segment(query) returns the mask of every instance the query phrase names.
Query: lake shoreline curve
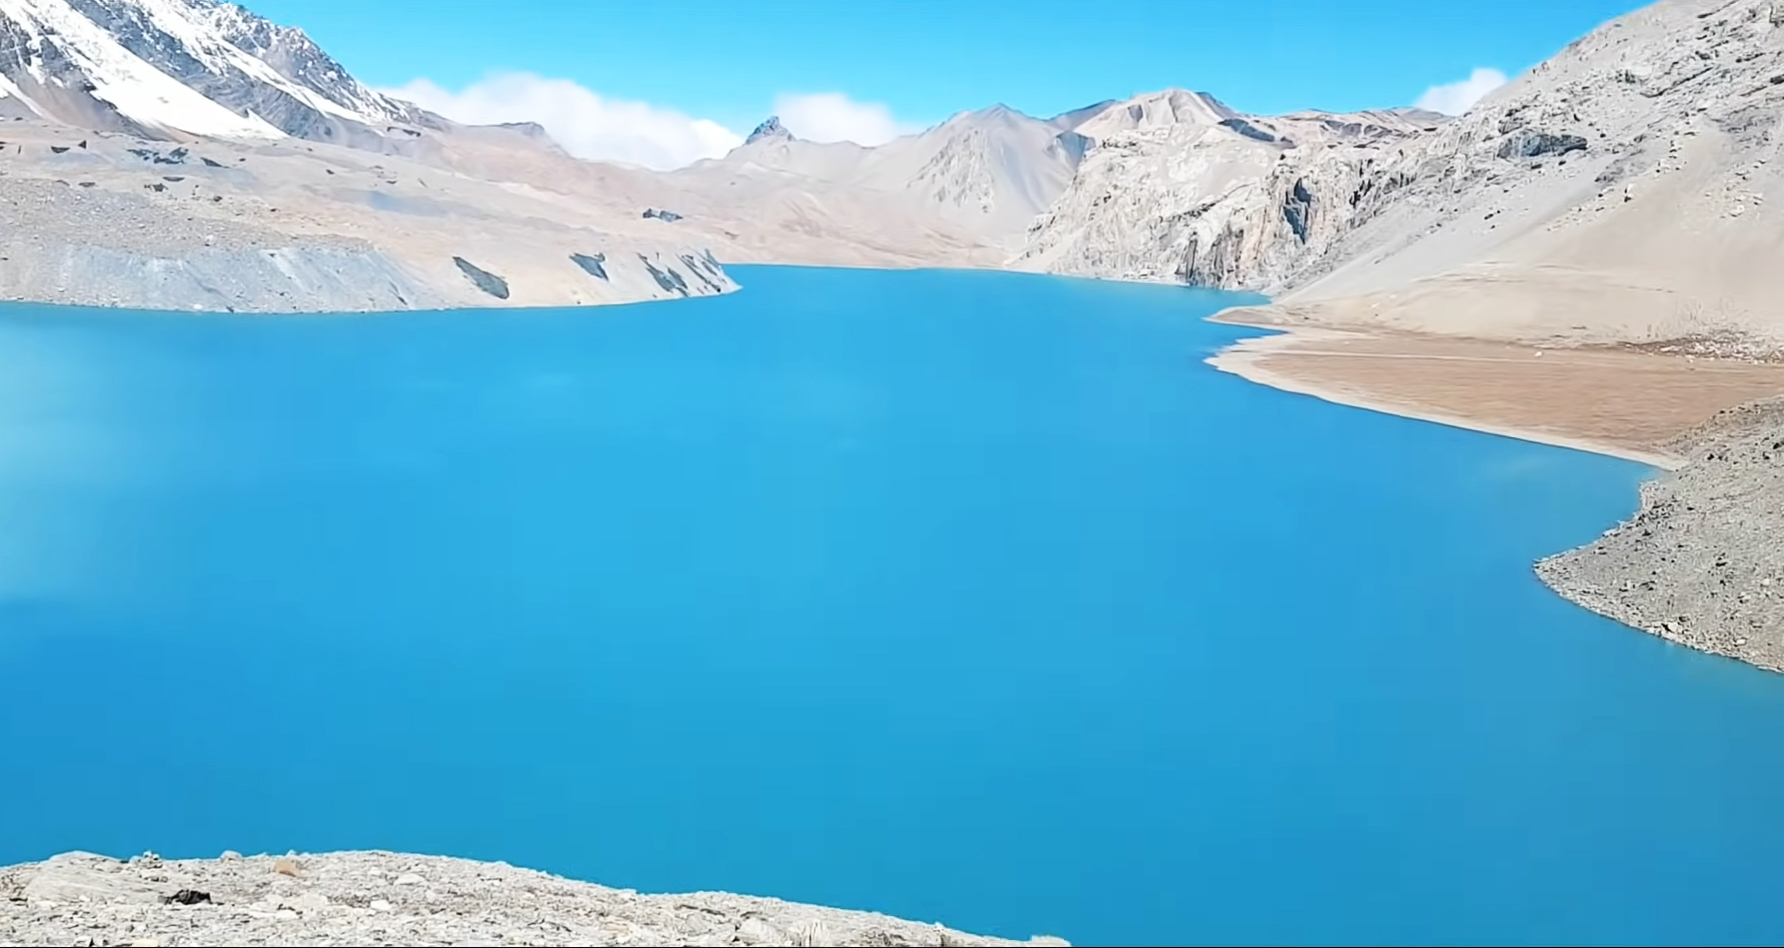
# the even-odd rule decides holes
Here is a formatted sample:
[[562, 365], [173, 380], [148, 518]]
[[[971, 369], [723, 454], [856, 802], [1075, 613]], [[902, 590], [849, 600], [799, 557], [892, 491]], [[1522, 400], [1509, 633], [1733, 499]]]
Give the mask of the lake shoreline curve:
[[1212, 321], [1269, 330], [1274, 334], [1243, 339], [1205, 360], [1212, 367], [1259, 384], [1344, 405], [1501, 436], [1606, 455], [1649, 465], [1657, 474], [1640, 485], [1638, 510], [1587, 544], [1543, 558], [1533, 565], [1537, 577], [1558, 595], [1594, 613], [1671, 642], [1775, 672], [1784, 672], [1784, 544], [1776, 539], [1784, 534], [1784, 395], [1731, 406], [1653, 450], [1493, 423], [1381, 397], [1366, 390], [1322, 383], [1270, 364], [1270, 358], [1312, 344], [1372, 336], [1348, 330], [1250, 323], [1217, 313]]
[[1640, 505], [1635, 515], [1584, 546], [1542, 559], [1534, 568], [1542, 581], [1568, 600], [1601, 615], [1675, 643], [1775, 672], [1784, 672], [1784, 544], [1778, 541], [1784, 534], [1784, 396], [1728, 409], [1679, 438], [1674, 449], [1690, 463], [1640, 485]]
[[1221, 323], [1270, 330], [1273, 334], [1247, 338], [1230, 345], [1203, 361], [1216, 369], [1271, 388], [1314, 397], [1332, 403], [1529, 442], [1611, 456], [1665, 470], [1676, 469], [1685, 462], [1676, 455], [1526, 427], [1497, 424], [1460, 414], [1424, 408], [1408, 403], [1389, 400], [1363, 390], [1319, 383], [1267, 365], [1270, 357], [1282, 354], [1304, 343], [1339, 339], [1372, 338], [1370, 334], [1329, 328], [1289, 327], [1214, 319]]

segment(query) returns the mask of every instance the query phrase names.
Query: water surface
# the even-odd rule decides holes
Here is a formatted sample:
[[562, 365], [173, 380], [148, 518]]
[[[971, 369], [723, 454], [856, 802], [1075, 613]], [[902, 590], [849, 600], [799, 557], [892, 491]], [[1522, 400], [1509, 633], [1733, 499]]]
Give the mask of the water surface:
[[593, 310], [468, 312], [341, 318], [244, 318], [6, 308], [0, 323], [0, 864], [78, 848], [123, 855], [380, 848], [498, 859], [642, 890], [724, 889], [861, 908], [1017, 937], [1044, 932], [1093, 943], [1774, 942], [1784, 938], [1772, 871], [1784, 846], [1784, 680], [1624, 630], [1553, 597], [1530, 574], [1532, 559], [1587, 539], [1633, 508], [1638, 465], [1353, 410], [1253, 386], [1200, 362], [1245, 331], [1200, 320], [1228, 300], [1211, 293], [1003, 274], [739, 268], [745, 292], [722, 298]]

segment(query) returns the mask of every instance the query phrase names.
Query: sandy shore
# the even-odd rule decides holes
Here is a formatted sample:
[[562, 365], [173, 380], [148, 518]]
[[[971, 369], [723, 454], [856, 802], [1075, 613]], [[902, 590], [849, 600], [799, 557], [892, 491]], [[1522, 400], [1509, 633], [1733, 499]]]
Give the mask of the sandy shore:
[[1334, 402], [1493, 434], [1620, 457], [1666, 469], [1676, 469], [1683, 461], [1669, 448], [1679, 436], [1729, 408], [1784, 393], [1784, 365], [1666, 355], [1624, 349], [1556, 349], [1446, 337], [1367, 333], [1312, 328], [1260, 326], [1280, 334], [1244, 340], [1207, 360], [1212, 366], [1261, 384]]
[[1579, 549], [1546, 558], [1536, 566], [1537, 575], [1565, 599], [1670, 642], [1784, 672], [1784, 545], [1777, 542], [1784, 516], [1784, 365], [1605, 349], [1554, 349], [1463, 339], [1295, 328], [1277, 335], [1243, 340], [1207, 361], [1253, 382], [1338, 403], [1520, 439], [1616, 456], [1663, 468], [1667, 472], [1642, 486], [1640, 508], [1626, 521]]

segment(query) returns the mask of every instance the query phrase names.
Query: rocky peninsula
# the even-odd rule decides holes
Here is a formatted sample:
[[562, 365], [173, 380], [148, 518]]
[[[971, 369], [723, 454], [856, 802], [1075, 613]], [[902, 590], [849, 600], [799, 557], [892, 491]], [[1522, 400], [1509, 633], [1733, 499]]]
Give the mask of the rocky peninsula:
[[0, 945], [216, 946], [221, 945], [342, 946], [411, 945], [784, 945], [919, 946], [1068, 945], [1064, 940], [1042, 936], [1022, 942], [985, 937], [880, 915], [720, 893], [652, 895], [578, 882], [498, 863], [376, 852], [244, 857], [230, 852], [215, 860], [164, 860], [150, 853], [124, 861], [77, 851], [39, 863], [0, 868]]
[[1725, 410], [1678, 438], [1671, 447], [1685, 465], [1641, 486], [1639, 512], [1586, 546], [1542, 560], [1535, 568], [1542, 580], [1566, 598], [1593, 611], [1674, 642], [1774, 671], [1784, 671], [1784, 396]]

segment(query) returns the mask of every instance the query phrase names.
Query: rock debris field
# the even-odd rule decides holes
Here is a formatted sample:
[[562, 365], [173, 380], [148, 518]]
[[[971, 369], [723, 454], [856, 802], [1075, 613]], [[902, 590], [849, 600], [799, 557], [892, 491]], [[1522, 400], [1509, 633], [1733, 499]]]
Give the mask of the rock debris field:
[[1025, 942], [994, 939], [879, 915], [719, 893], [650, 895], [568, 880], [499, 863], [375, 852], [346, 852], [333, 854], [244, 857], [230, 852], [215, 860], [163, 860], [149, 853], [124, 861], [86, 853], [69, 853], [38, 863], [0, 869], [0, 945], [163, 946], [272, 945], [808, 945], [887, 946], [1068, 945], [1058, 938], [1038, 937]]
[[1642, 485], [1639, 513], [1587, 546], [1543, 560], [1537, 566], [1538, 575], [1563, 596], [1591, 610], [1679, 644], [1733, 658], [1773, 671], [1784, 671], [1784, 398], [1775, 398], [1727, 410], [1681, 438], [1672, 448], [1689, 462], [1679, 470]]

